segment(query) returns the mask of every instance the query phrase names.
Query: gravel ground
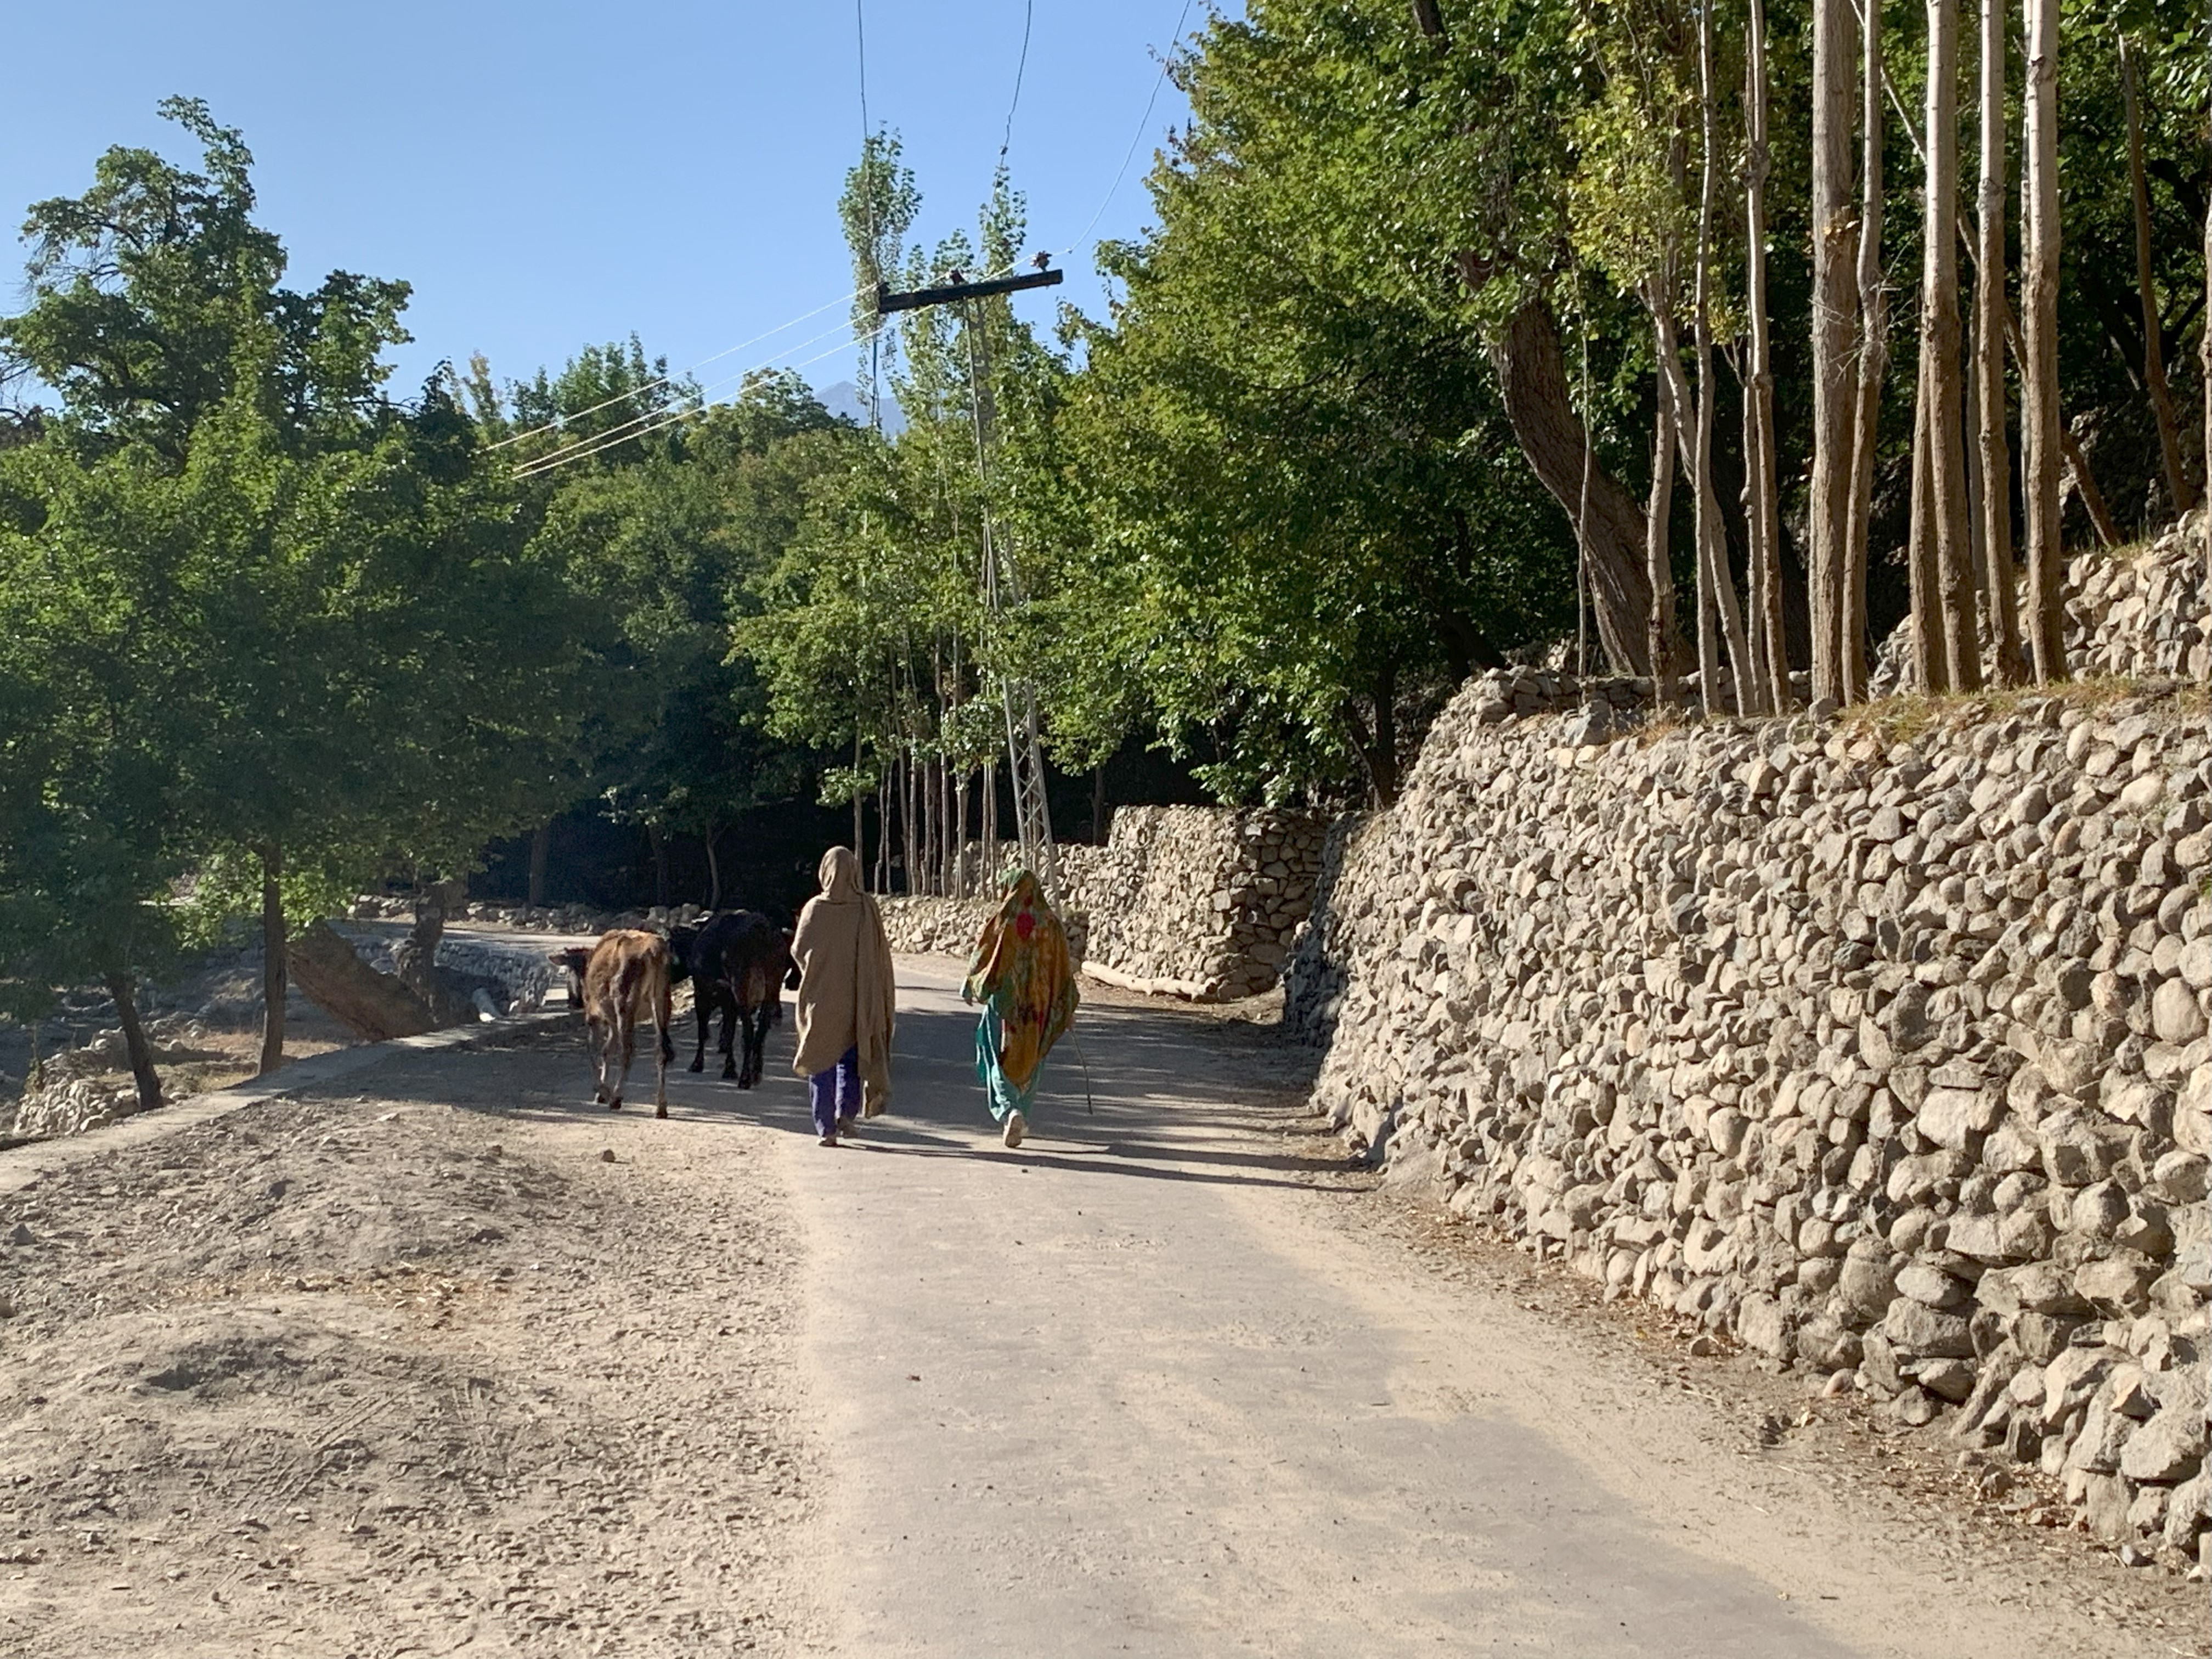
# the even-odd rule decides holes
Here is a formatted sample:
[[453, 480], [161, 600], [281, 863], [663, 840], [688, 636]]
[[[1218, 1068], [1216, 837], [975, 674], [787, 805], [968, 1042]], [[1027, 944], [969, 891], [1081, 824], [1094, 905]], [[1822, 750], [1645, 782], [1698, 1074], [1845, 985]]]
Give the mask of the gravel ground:
[[49, 1176], [0, 1203], [0, 1650], [55, 1659], [120, 1655], [775, 1652], [805, 1647], [812, 1616], [788, 1566], [807, 1517], [813, 1460], [779, 1383], [792, 1339], [793, 1233], [756, 1129], [691, 1114], [668, 1123], [582, 1106], [577, 1037], [556, 1030], [495, 1047], [397, 1059], [333, 1091], [276, 1100]]

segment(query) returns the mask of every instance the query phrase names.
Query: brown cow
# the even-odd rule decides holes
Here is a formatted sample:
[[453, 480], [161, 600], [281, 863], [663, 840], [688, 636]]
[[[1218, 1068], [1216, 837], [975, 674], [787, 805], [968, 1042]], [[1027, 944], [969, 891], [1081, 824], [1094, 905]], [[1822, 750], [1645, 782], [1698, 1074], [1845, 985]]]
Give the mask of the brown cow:
[[573, 998], [580, 998], [594, 1043], [597, 1085], [594, 1099], [617, 1111], [633, 1057], [637, 1026], [649, 1017], [657, 1027], [655, 1115], [666, 1119], [665, 1074], [673, 1055], [669, 949], [665, 939], [654, 932], [618, 929], [604, 934], [594, 945], [571, 947], [551, 954], [553, 962], [570, 971]]

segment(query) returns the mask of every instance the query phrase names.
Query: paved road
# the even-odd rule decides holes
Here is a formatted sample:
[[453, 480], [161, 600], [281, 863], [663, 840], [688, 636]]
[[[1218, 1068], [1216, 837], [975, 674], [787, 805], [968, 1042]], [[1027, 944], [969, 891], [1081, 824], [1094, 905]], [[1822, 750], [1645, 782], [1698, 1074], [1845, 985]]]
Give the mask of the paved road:
[[1328, 1211], [1377, 1200], [1311, 1178], [1330, 1141], [1285, 1136], [1291, 1113], [1229, 1045], [1194, 1042], [1188, 1021], [1134, 1007], [1085, 1011], [1097, 1112], [1086, 1115], [1074, 1055], [1061, 1050], [1032, 1139], [1017, 1153], [998, 1145], [969, 1066], [973, 1028], [948, 963], [902, 960], [895, 1110], [846, 1149], [813, 1144], [783, 1037], [770, 1054], [771, 1085], [741, 1109], [784, 1135], [781, 1158], [810, 1243], [805, 1392], [831, 1470], [825, 1534], [812, 1546], [842, 1652], [868, 1656], [1621, 1654], [1687, 1656], [2023, 1652], [2024, 1625], [1961, 1600], [1954, 1562], [1916, 1561], [1911, 1538], [1865, 1533], [1788, 1474], [1747, 1473], [1735, 1449], [1702, 1446], [1709, 1407], [1569, 1372], [1540, 1317], [1422, 1278]]

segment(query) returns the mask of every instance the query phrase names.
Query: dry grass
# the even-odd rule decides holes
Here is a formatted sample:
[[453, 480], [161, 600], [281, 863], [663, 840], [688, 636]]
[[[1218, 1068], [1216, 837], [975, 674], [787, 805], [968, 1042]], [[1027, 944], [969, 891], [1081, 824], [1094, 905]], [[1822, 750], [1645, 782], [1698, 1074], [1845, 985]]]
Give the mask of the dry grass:
[[1846, 709], [1838, 722], [1851, 735], [1875, 734], [1890, 747], [1909, 742], [1940, 726], [1980, 723], [2014, 717], [2030, 702], [2059, 702], [2096, 714], [2129, 700], [2146, 700], [2184, 719], [2203, 715], [2212, 705], [2212, 695], [2204, 688], [2175, 681], [2100, 676], [2044, 685], [1986, 690], [1977, 693], [1938, 695], [1903, 693]]

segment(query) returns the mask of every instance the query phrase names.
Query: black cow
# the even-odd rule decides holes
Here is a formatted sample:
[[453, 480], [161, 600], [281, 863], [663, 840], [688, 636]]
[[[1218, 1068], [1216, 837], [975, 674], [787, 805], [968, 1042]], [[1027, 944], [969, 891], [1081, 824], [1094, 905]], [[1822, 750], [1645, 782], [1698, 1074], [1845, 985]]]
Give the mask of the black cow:
[[[690, 1071], [702, 1072], [711, 1017], [719, 1009], [723, 1018], [719, 1048], [724, 1060], [723, 1077], [749, 1089], [761, 1079], [767, 1028], [781, 1018], [781, 984], [793, 966], [789, 952], [790, 935], [760, 913], [742, 910], [715, 915], [697, 926], [676, 927], [669, 937], [675, 978], [693, 980], [698, 1041]], [[743, 1067], [733, 1056], [735, 1033], [741, 1024], [744, 1035]]]

